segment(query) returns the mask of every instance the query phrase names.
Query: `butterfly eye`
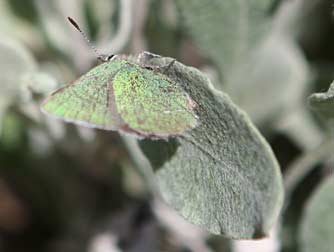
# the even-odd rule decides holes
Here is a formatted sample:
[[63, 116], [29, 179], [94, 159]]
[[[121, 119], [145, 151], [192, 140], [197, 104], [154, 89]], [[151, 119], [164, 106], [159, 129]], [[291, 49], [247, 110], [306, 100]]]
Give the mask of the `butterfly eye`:
[[113, 60], [112, 59], [116, 56], [114, 55], [108, 55], [106, 59], [107, 59], [107, 61]]
[[145, 66], [145, 69], [149, 70], [153, 70], [155, 69], [151, 66]]
[[100, 55], [99, 57], [98, 55], [98, 60], [100, 60], [102, 62], [107, 62], [112, 60], [116, 55]]

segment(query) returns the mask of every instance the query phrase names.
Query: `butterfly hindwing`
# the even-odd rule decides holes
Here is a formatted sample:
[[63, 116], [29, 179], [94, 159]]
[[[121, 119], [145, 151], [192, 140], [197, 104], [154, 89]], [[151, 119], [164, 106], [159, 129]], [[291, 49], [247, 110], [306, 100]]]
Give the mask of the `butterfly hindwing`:
[[113, 85], [116, 104], [118, 112], [126, 124], [132, 129], [144, 135], [162, 137], [181, 134], [183, 132], [196, 126], [197, 120], [196, 116], [193, 111], [194, 103], [179, 86], [166, 76], [156, 71], [149, 70], [136, 65], [130, 65], [119, 70], [113, 79]]

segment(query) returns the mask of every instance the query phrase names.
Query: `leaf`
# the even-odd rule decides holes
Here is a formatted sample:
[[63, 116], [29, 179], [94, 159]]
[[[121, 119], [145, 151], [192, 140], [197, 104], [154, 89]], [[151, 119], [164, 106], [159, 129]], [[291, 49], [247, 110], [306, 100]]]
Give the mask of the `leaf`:
[[55, 88], [57, 84], [56, 80], [46, 73], [40, 72], [38, 70], [37, 64], [35, 60], [28, 50], [19, 42], [4, 35], [0, 41], [0, 65], [2, 72], [0, 76], [0, 139], [5, 137], [5, 129], [2, 129], [2, 124], [7, 123], [4, 118], [6, 114], [8, 107], [12, 105], [19, 105], [20, 110], [30, 117], [36, 120], [40, 115], [40, 111], [36, 109], [36, 104], [31, 103], [33, 94], [44, 94]]
[[236, 68], [232, 72], [226, 86], [226, 91], [240, 107], [244, 108], [246, 111], [257, 124], [262, 124], [287, 115], [300, 104], [304, 102], [304, 95], [310, 75], [308, 66], [303, 54], [292, 39], [277, 35], [272, 35], [265, 40], [258, 49], [254, 51], [250, 57], [246, 59]]
[[28, 51], [20, 44], [16, 41], [5, 37], [1, 39], [0, 44], [0, 65], [2, 72], [0, 78], [1, 92], [0, 96], [11, 96], [16, 95], [20, 87], [19, 85], [21, 76], [30, 71], [34, 71], [36, 68], [36, 64], [34, 60]]
[[[14, 38], [20, 41], [24, 41], [24, 44], [28, 44], [33, 47], [41, 44], [43, 39], [39, 30], [38, 31], [38, 27], [24, 19], [16, 15], [11, 8], [12, 1], [0, 1], [0, 14], [1, 18], [0, 23], [0, 29], [2, 38], [7, 37], [3, 35], [7, 35]], [[26, 15], [27, 13], [25, 6], [27, 1], [24, 3], [20, 2], [20, 7], [24, 8]]]
[[314, 110], [321, 116], [328, 119], [334, 119], [334, 81], [329, 88], [327, 92], [319, 93], [312, 94], [308, 99], [308, 102], [311, 108]]
[[334, 206], [334, 177], [330, 176], [327, 180], [324, 181], [314, 193], [310, 200], [305, 212], [303, 218], [300, 229], [300, 241], [301, 251], [306, 252], [312, 252], [316, 251], [323, 252], [329, 252], [333, 251], [334, 245], [334, 210], [333, 212]]
[[257, 42], [261, 40], [263, 35], [270, 25], [269, 18], [267, 12], [273, 2], [272, 0], [216, 0], [207, 1], [197, 0], [187, 1], [189, 0], [177, 0], [176, 2], [186, 25], [190, 33], [203, 51], [209, 55], [215, 62], [223, 73], [228, 74], [235, 64], [241, 60]]
[[1, 88], [0, 97], [0, 132], [1, 130], [1, 121], [7, 108], [20, 93], [21, 83], [21, 77], [28, 72], [36, 70], [36, 65], [34, 60], [30, 54], [20, 43], [3, 35], [0, 41], [0, 65], [2, 73], [0, 76], [0, 90]]
[[1, 148], [8, 150], [14, 150], [21, 145], [22, 145], [23, 139], [24, 126], [22, 122], [18, 117], [17, 115], [12, 112], [9, 112], [4, 115], [2, 122], [2, 125], [0, 135], [0, 140]]
[[[305, 141], [304, 133], [312, 135], [316, 146], [320, 139], [317, 127], [309, 117], [307, 113], [300, 115], [297, 110], [304, 105], [304, 95], [310, 81], [311, 74], [306, 59], [295, 41], [301, 21], [302, 10], [305, 5], [303, 1], [285, 1], [280, 6], [273, 17], [269, 17], [266, 11], [272, 2], [268, 0], [234, 1], [210, 1], [211, 5], [201, 1], [193, 1], [177, 0], [181, 13], [190, 32], [200, 47], [217, 65], [223, 78], [220, 83], [215, 83], [215, 87], [228, 93], [235, 103], [245, 110], [257, 125], [266, 127], [270, 132], [274, 126], [280, 125], [279, 130], [293, 137], [302, 148], [310, 148], [313, 144], [307, 144], [311, 141]], [[292, 118], [291, 114], [299, 114], [297, 120], [293, 122], [285, 120], [287, 117]], [[244, 31], [240, 29], [243, 19], [247, 20]], [[239, 53], [235, 53], [239, 47], [245, 47]], [[242, 8], [247, 11], [242, 14]], [[248, 34], [243, 38], [243, 33]]]
[[38, 71], [32, 71], [23, 75], [21, 79], [21, 89], [22, 99], [26, 100], [30, 100], [32, 94], [41, 94], [45, 95], [55, 89], [58, 85], [57, 80], [52, 76], [47, 73]]
[[[28, 72], [22, 76], [20, 85], [21, 89], [19, 103], [19, 107], [20, 111], [33, 120], [40, 123], [46, 120], [40, 112], [39, 106], [37, 106], [36, 102], [40, 102], [38, 98], [41, 96], [45, 96], [53, 90], [55, 90], [58, 86], [57, 80], [52, 76], [47, 73], [38, 71], [32, 71]], [[56, 127], [61, 123], [52, 122], [53, 126]]]
[[[181, 86], [196, 103], [195, 113], [197, 113], [199, 122], [196, 128], [185, 132], [182, 136], [164, 141], [141, 140], [139, 144], [150, 162], [155, 173], [157, 184], [165, 201], [182, 215], [186, 219], [192, 223], [198, 225], [215, 234], [222, 234], [232, 238], [241, 239], [259, 238], [266, 235], [276, 220], [282, 206], [283, 196], [282, 179], [277, 161], [269, 145], [253, 125], [246, 114], [233, 104], [228, 96], [214, 89], [210, 81], [200, 71], [177, 62], [168, 72], [168, 76]], [[172, 59], [164, 58], [154, 58], [154, 64], [165, 65]]]

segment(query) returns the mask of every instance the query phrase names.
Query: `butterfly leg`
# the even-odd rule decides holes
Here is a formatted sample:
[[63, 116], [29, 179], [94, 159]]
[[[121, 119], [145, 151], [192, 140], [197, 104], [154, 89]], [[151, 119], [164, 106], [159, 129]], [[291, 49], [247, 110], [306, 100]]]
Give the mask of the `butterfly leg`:
[[171, 62], [165, 65], [161, 66], [159, 66], [148, 64], [143, 65], [143, 67], [149, 70], [155, 71], [165, 74], [168, 72], [175, 62], [176, 61], [174, 58]]
[[[140, 65], [145, 68], [149, 70], [160, 72], [164, 74], [166, 74], [170, 69], [172, 67], [176, 60], [174, 58], [172, 61], [165, 65], [161, 66], [159, 66], [151, 64], [148, 62], [147, 61], [143, 63], [144, 62], [140, 62]], [[158, 57], [160, 57], [159, 55]]]
[[166, 74], [174, 64], [176, 61], [174, 58], [170, 63], [164, 66], [162, 66], [163, 70], [163, 72], [161, 73]]
[[165, 65], [161, 66], [157, 66], [150, 63], [151, 60], [155, 58], [161, 58], [161, 56], [156, 54], [150, 53], [152, 52], [142, 51], [138, 56], [138, 63], [145, 68], [149, 70], [160, 72], [164, 74], [166, 74], [171, 67], [172, 67], [176, 60], [175, 59], [173, 60], [169, 63]]
[[148, 64], [151, 59], [156, 58], [160, 58], [161, 56], [152, 53], [147, 51], [145, 51], [141, 52], [138, 56], [138, 63], [142, 65], [144, 65]]
[[118, 59], [120, 55], [111, 54], [107, 55], [102, 54], [98, 56], [98, 60], [102, 62], [102, 63], [107, 62], [109, 62], [116, 59], [117, 57]]
[[[161, 56], [147, 51], [144, 51], [139, 54], [138, 55], [137, 59], [137, 63], [145, 67], [146, 66], [150, 67], [151, 66], [150, 61], [155, 58], [161, 58]], [[151, 67], [154, 68], [154, 66]]]

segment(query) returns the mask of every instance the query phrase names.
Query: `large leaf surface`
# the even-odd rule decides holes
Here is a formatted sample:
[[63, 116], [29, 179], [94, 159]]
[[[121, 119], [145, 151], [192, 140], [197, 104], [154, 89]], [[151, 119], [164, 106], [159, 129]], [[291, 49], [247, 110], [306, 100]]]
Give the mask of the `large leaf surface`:
[[246, 111], [257, 124], [262, 124], [275, 119], [285, 116], [295, 109], [300, 103], [304, 102], [304, 95], [309, 77], [308, 67], [304, 58], [300, 50], [292, 40], [278, 35], [272, 35], [265, 40], [257, 50], [248, 58], [243, 61], [232, 73], [225, 91], [230, 95], [237, 104], [246, 110]]
[[[199, 71], [176, 62], [167, 74], [179, 84], [197, 104], [196, 109], [199, 119], [199, 125], [192, 130], [186, 132], [183, 136], [171, 139], [168, 141], [140, 140], [140, 146], [150, 161], [155, 173], [158, 186], [165, 200], [186, 219], [193, 223], [203, 227], [215, 234], [222, 234], [234, 238], [256, 238], [265, 236], [276, 220], [282, 205], [283, 197], [282, 181], [279, 167], [270, 147], [250, 121], [247, 115], [237, 107], [233, 103], [228, 96], [215, 90], [209, 80]], [[154, 59], [156, 64], [165, 65], [171, 59], [163, 58]]]

